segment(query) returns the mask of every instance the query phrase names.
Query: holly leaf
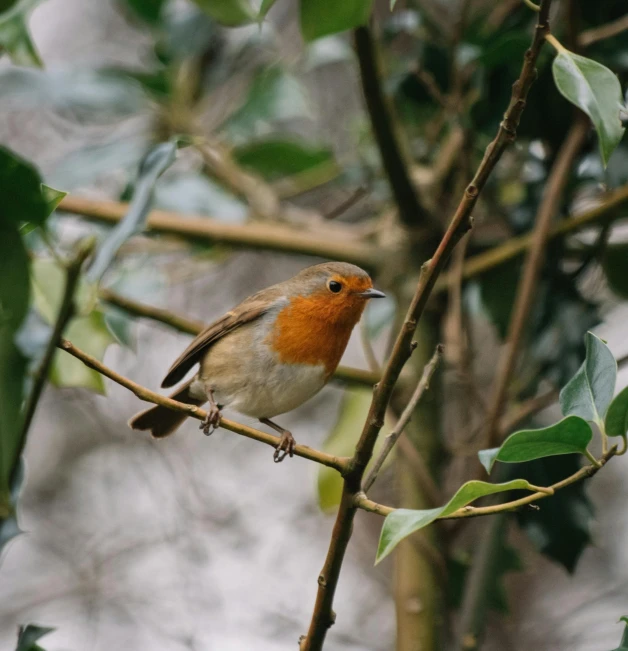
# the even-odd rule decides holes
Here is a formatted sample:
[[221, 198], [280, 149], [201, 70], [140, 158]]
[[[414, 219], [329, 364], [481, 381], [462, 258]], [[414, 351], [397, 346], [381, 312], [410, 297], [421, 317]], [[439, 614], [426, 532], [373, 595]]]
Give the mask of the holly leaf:
[[580, 417], [574, 416], [569, 416], [551, 426], [539, 429], [518, 431], [509, 436], [499, 448], [478, 451], [478, 457], [489, 475], [495, 462], [514, 463], [529, 461], [546, 457], [574, 453], [585, 454], [593, 435], [590, 425]]
[[583, 111], [590, 117], [598, 134], [600, 151], [605, 168], [610, 157], [622, 138], [625, 130], [620, 119], [620, 111], [623, 106], [621, 86], [616, 75], [600, 63], [563, 49], [559, 52], [554, 61], [552, 71], [557, 88], [564, 97]]
[[370, 14], [372, 0], [343, 0], [339, 2], [335, 0], [300, 0], [300, 21], [302, 35], [306, 41], [311, 41], [321, 37], [355, 28], [366, 23]]
[[628, 387], [625, 387], [613, 400], [608, 409], [605, 420], [605, 431], [608, 436], [625, 436], [628, 432]]
[[[562, 565], [571, 573], [575, 570], [578, 559], [591, 540], [590, 527], [593, 516], [593, 508], [585, 492], [585, 482], [577, 482], [564, 488], [539, 502], [539, 510], [524, 509], [517, 512], [517, 522], [540, 552]], [[533, 484], [549, 486], [580, 470], [580, 461], [578, 457], [570, 455], [549, 459], [542, 459], [519, 465], [513, 470]]]
[[588, 421], [597, 423], [602, 428], [603, 420], [614, 394], [617, 371], [617, 364], [607, 345], [599, 338], [590, 332], [585, 335], [586, 356], [583, 364], [566, 386], [561, 390], [559, 398], [562, 411], [564, 415], [575, 415]]
[[449, 501], [445, 506], [426, 510], [397, 509], [387, 516], [382, 527], [376, 560], [377, 564], [389, 554], [404, 538], [434, 522], [436, 519], [444, 517], [480, 498], [488, 495], [515, 490], [528, 490], [536, 493], [537, 488], [523, 479], [518, 479], [506, 483], [494, 484], [478, 481], [470, 481], [464, 484]]
[[21, 626], [19, 630], [16, 651], [42, 651], [41, 647], [35, 643], [40, 639], [40, 638], [54, 631], [54, 628], [40, 626], [32, 624], [29, 624], [25, 626]]

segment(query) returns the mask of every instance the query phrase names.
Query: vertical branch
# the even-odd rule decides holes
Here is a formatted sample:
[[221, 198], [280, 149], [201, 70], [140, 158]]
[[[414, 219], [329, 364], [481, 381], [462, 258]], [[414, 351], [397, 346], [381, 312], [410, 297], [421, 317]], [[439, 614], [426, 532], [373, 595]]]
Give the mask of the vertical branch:
[[300, 651], [321, 651], [327, 631], [334, 621], [332, 604], [344, 556], [350, 537], [362, 480], [366, 467], [372, 456], [375, 443], [384, 421], [384, 416], [400, 373], [413, 350], [413, 336], [435, 283], [453, 249], [471, 225], [471, 215], [480, 193], [505, 149], [514, 140], [527, 95], [536, 77], [535, 64], [549, 29], [548, 16], [552, 0], [542, 0], [531, 48], [526, 52], [520, 77], [513, 86], [511, 99], [494, 141], [489, 145], [472, 181], [467, 188], [433, 257], [424, 264], [416, 290], [380, 381], [375, 388], [372, 403], [358, 444], [345, 474], [342, 496], [327, 556], [319, 578], [317, 596], [308, 633], [300, 642]]
[[588, 130], [588, 121], [578, 117], [568, 134], [559, 152], [550, 174], [536, 219], [533, 234], [533, 241], [526, 260], [522, 276], [519, 283], [506, 343], [500, 357], [487, 419], [487, 427], [484, 441], [487, 447], [494, 447], [499, 443], [500, 431], [499, 424], [506, 400], [510, 380], [515, 369], [521, 344], [534, 298], [537, 283], [545, 256], [545, 252], [552, 218], [559, 209], [563, 194], [574, 159], [585, 141]]
[[391, 187], [403, 223], [409, 227], [417, 227], [426, 223], [426, 213], [420, 203], [417, 192], [410, 179], [402, 152], [394, 130], [392, 117], [381, 87], [378, 66], [377, 47], [369, 27], [363, 26], [356, 29], [354, 33], [355, 47], [358, 59], [363, 92], [373, 131], [382, 160], [384, 170]]

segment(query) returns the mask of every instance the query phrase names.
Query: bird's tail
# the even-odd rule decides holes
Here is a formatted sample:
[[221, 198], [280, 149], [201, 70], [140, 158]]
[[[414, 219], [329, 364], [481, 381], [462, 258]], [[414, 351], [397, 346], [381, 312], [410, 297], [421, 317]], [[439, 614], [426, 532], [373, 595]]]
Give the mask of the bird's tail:
[[[135, 430], [150, 430], [153, 437], [158, 438], [162, 438], [174, 432], [183, 422], [187, 417], [187, 415], [167, 408], [162, 406], [157, 405], [135, 415], [128, 423], [131, 428]], [[189, 388], [192, 381], [192, 379], [168, 397], [183, 403], [199, 406], [203, 404], [207, 400], [200, 400], [191, 396], [189, 392]]]

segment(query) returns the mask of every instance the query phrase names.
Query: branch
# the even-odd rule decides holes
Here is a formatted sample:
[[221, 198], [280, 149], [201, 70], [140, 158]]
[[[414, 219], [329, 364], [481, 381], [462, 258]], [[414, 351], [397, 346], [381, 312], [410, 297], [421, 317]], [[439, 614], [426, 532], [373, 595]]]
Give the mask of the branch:
[[549, 31], [548, 16], [552, 0], [542, 0], [531, 48], [526, 52], [520, 77], [513, 86], [511, 99], [495, 139], [489, 146], [471, 183], [466, 190], [444, 236], [432, 258], [423, 265], [417, 288], [381, 380], [376, 387], [368, 417], [345, 477], [342, 496], [326, 559], [319, 578], [316, 602], [308, 633], [300, 642], [300, 651], [321, 651], [327, 630], [334, 622], [332, 603], [346, 549], [350, 538], [356, 510], [355, 498], [359, 492], [365, 469], [373, 453], [373, 449], [384, 420], [385, 413], [400, 372], [412, 351], [412, 339], [418, 322], [436, 281], [452, 250], [471, 225], [471, 215], [480, 193], [504, 151], [514, 140], [527, 95], [536, 77], [535, 64], [544, 43], [544, 36]]
[[[617, 456], [617, 446], [614, 446], [594, 464], [585, 466], [570, 476], [548, 487], [515, 500], [495, 505], [481, 507], [467, 506], [461, 508], [446, 516], [436, 518], [440, 521], [464, 519], [517, 511], [523, 507], [554, 495], [558, 491], [581, 480], [594, 476], [613, 456]], [[354, 498], [354, 503], [357, 508], [385, 517], [394, 512], [395, 508], [380, 504], [368, 499], [364, 493], [357, 493]]]
[[385, 173], [392, 190], [401, 220], [408, 227], [415, 228], [427, 224], [427, 215], [418, 198], [417, 191], [408, 174], [408, 167], [402, 153], [393, 125], [393, 118], [381, 87], [376, 44], [368, 26], [361, 26], [354, 31], [354, 41], [359, 65], [362, 88], [374, 135], [377, 143]]
[[[233, 246], [308, 255], [350, 262], [371, 270], [377, 267], [382, 253], [374, 246], [346, 238], [333, 238], [300, 228], [284, 225], [264, 223], [248, 223], [240, 225], [227, 224], [205, 216], [192, 216], [168, 211], [152, 210], [147, 220], [145, 230], [197, 240]], [[65, 212], [79, 215], [97, 221], [114, 224], [121, 220], [128, 211], [128, 204], [123, 202], [92, 200], [77, 196], [66, 196], [61, 202], [58, 209]]]
[[[133, 315], [153, 320], [168, 326], [180, 332], [193, 335], [199, 334], [207, 325], [202, 322], [182, 316], [165, 309], [147, 305], [121, 295], [108, 289], [101, 289], [98, 296], [106, 302], [119, 308]], [[334, 373], [334, 378], [351, 385], [355, 385], [372, 387], [379, 381], [381, 374], [358, 368], [339, 366]]]
[[[190, 417], [202, 420], [206, 419], [206, 412], [198, 407], [179, 402], [170, 398], [156, 393], [134, 382], [109, 368], [99, 361], [76, 347], [69, 341], [62, 339], [57, 346], [72, 355], [81, 361], [88, 367], [98, 372], [134, 393], [139, 399], [183, 413]], [[335, 469], [342, 474], [347, 471], [349, 459], [330, 455], [302, 445], [296, 445], [294, 449], [295, 455]], [[220, 422], [220, 427], [245, 437], [256, 440], [276, 448], [280, 440], [277, 436], [222, 418]]]
[[386, 438], [379, 455], [374, 462], [370, 471], [363, 483], [362, 491], [367, 492], [376, 480], [380, 470], [385, 460], [393, 448], [412, 416], [416, 407], [429, 386], [432, 377], [439, 363], [443, 353], [443, 348], [442, 344], [438, 344], [432, 358], [424, 368], [421, 378], [417, 386], [415, 391], [394, 428]]
[[580, 46], [585, 48], [598, 41], [613, 37], [628, 29], [628, 13], [616, 20], [596, 28], [590, 29], [582, 32], [578, 40]]
[[495, 447], [499, 443], [501, 431], [499, 425], [511, 378], [515, 369], [522, 340], [528, 321], [529, 314], [534, 302], [537, 283], [545, 257], [545, 252], [552, 218], [558, 211], [573, 163], [587, 136], [589, 126], [587, 121], [578, 116], [559, 151], [548, 180], [535, 221], [532, 243], [518, 287], [509, 327], [507, 342], [501, 353], [492, 393], [492, 399], [488, 413], [484, 447]]
[[95, 242], [91, 237], [78, 244], [76, 254], [66, 265], [66, 274], [64, 290], [56, 320], [42, 359], [34, 375], [32, 387], [27, 400], [24, 411], [24, 417], [16, 456], [11, 474], [13, 478], [17, 470], [22, 451], [26, 443], [27, 435], [48, 377], [50, 368], [53, 361], [57, 345], [68, 323], [74, 314], [74, 300], [83, 264], [93, 251]]
[[[548, 241], [583, 229], [605, 219], [611, 220], [620, 216], [611, 214], [628, 202], [628, 185], [625, 185], [607, 194], [603, 203], [574, 217], [562, 220], [551, 227], [547, 236]], [[534, 233], [530, 233], [511, 238], [505, 242], [468, 259], [463, 266], [462, 277], [466, 280], [481, 274], [523, 254], [532, 246], [534, 239]], [[451, 282], [451, 272], [442, 275], [439, 279], [434, 290], [435, 294], [446, 290]]]

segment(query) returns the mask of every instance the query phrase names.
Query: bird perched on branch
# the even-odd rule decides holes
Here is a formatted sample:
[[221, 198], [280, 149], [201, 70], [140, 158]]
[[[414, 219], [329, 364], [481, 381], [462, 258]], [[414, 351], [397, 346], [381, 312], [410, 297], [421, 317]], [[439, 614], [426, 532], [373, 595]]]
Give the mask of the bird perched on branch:
[[[198, 373], [169, 397], [176, 401], [199, 406], [209, 401], [209, 410], [200, 428], [208, 435], [219, 426], [222, 407], [228, 407], [244, 415], [256, 418], [282, 435], [273, 457], [277, 463], [293, 453], [295, 441], [291, 433], [269, 419], [294, 409], [318, 393], [329, 380], [340, 362], [354, 327], [360, 319], [368, 299], [384, 297], [383, 293], [373, 288], [371, 278], [363, 269], [349, 263], [331, 262], [306, 268], [292, 278], [263, 290], [248, 298], [200, 333], [170, 368], [161, 386], [170, 387], [182, 380], [193, 366], [199, 364]], [[150, 430], [154, 437], [161, 438], [175, 431], [187, 416], [159, 405], [135, 415], [128, 423], [135, 430]]]

